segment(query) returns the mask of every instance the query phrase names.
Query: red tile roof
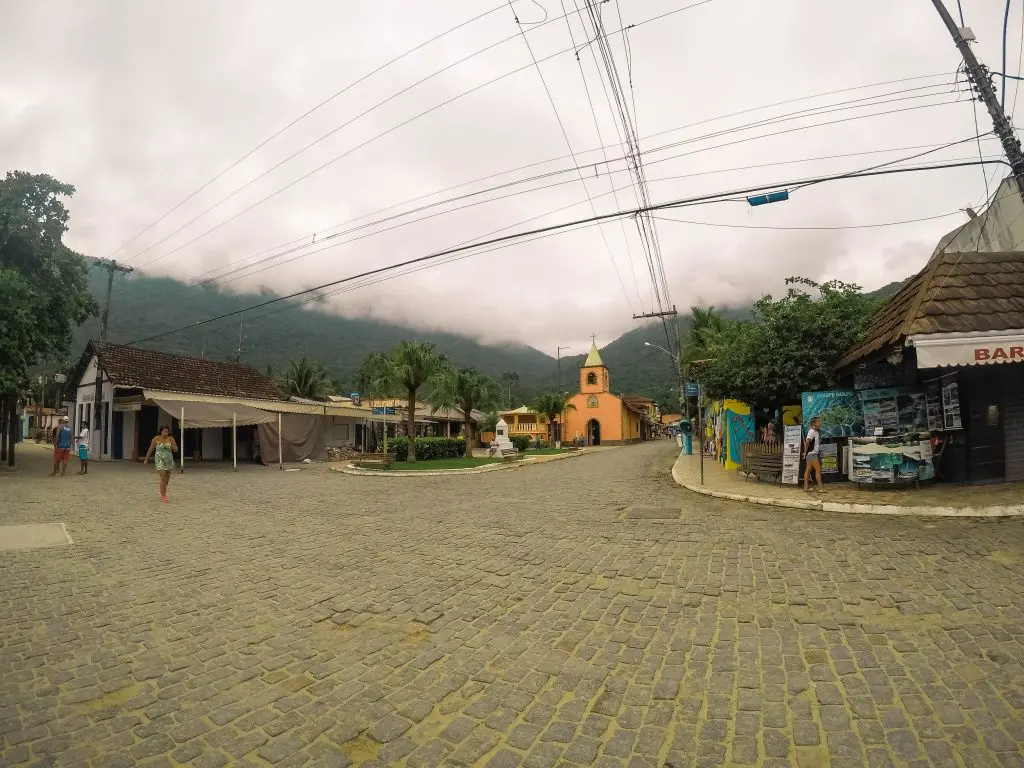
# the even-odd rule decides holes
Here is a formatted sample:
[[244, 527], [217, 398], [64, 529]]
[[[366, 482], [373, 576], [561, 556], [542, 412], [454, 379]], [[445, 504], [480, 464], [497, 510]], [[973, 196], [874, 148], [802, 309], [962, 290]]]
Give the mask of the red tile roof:
[[86, 351], [86, 357], [97, 354], [102, 368], [115, 386], [262, 400], [281, 400], [285, 399], [272, 380], [249, 365], [214, 361], [206, 359], [154, 351], [131, 346], [92, 341]]

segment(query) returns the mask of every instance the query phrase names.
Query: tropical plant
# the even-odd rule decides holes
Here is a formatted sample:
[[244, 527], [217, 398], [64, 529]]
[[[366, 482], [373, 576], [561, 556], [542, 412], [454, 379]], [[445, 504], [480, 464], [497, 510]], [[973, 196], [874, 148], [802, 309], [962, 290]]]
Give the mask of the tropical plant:
[[534, 401], [532, 409], [547, 417], [549, 430], [549, 438], [553, 446], [558, 439], [558, 431], [560, 427], [561, 414], [569, 410], [576, 410], [575, 406], [570, 402], [570, 397], [562, 393], [546, 393], [538, 396]]
[[488, 410], [496, 405], [499, 398], [498, 386], [492, 379], [471, 368], [460, 369], [448, 368], [439, 379], [428, 399], [435, 412], [441, 409], [459, 409], [463, 412], [464, 436], [468, 447], [473, 445], [473, 429], [472, 410]]
[[320, 400], [324, 399], [333, 392], [334, 381], [330, 373], [319, 362], [311, 361], [304, 357], [297, 361], [292, 360], [278, 382], [280, 387], [290, 396], [308, 399]]
[[680, 342], [682, 352], [681, 361], [684, 377], [689, 377], [693, 361], [706, 360], [710, 355], [710, 350], [716, 338], [730, 325], [730, 321], [722, 316], [713, 306], [704, 307], [692, 306], [690, 317], [690, 328], [683, 336]]
[[497, 411], [492, 410], [485, 413], [482, 419], [478, 425], [480, 431], [492, 433], [496, 431], [498, 421], [500, 417]]
[[827, 390], [835, 381], [834, 365], [858, 339], [881, 302], [878, 298], [863, 294], [859, 286], [836, 281], [819, 284], [803, 278], [789, 278], [786, 296], [776, 300], [768, 294], [756, 303], [752, 320], [727, 324], [709, 342], [708, 361], [699, 366], [702, 389], [711, 397], [732, 397], [751, 404], [779, 404], [799, 402], [801, 392]]
[[446, 377], [450, 366], [446, 357], [437, 350], [434, 344], [423, 342], [403, 341], [386, 353], [371, 356], [364, 362], [364, 371], [371, 390], [380, 393], [402, 391], [407, 399], [407, 416], [406, 433], [409, 445], [407, 461], [416, 462], [415, 425], [415, 414], [418, 394], [425, 388], [430, 395]]
[[517, 372], [511, 371], [502, 374], [501, 379], [504, 395], [507, 391], [507, 396], [504, 401], [505, 407], [513, 407], [513, 400], [512, 395], [514, 386], [518, 386], [520, 382], [520, 376]]

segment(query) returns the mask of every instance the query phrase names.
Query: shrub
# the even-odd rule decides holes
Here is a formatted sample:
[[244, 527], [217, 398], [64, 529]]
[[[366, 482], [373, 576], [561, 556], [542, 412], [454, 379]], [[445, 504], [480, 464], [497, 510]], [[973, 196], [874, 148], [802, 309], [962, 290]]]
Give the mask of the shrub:
[[[417, 437], [415, 440], [417, 460], [430, 460], [463, 457], [466, 453], [466, 442], [464, 438], [430, 437]], [[402, 435], [396, 438], [387, 438], [382, 449], [386, 452], [395, 453], [396, 461], [408, 461], [408, 439]]]
[[515, 434], [509, 437], [510, 441], [518, 452], [524, 452], [530, 448], [531, 438], [529, 435]]

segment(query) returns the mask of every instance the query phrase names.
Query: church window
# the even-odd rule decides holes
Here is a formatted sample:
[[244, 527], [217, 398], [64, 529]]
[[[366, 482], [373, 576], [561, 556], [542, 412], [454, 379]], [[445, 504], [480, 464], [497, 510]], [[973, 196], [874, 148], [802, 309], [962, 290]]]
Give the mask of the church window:
[[586, 377], [586, 381], [588, 385], [597, 385], [597, 378], [595, 372], [589, 372]]

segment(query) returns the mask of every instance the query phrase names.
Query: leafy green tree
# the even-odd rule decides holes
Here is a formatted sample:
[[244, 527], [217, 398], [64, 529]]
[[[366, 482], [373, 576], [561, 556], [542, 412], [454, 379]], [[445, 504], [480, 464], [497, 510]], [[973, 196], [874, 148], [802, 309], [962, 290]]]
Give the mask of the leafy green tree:
[[575, 406], [569, 401], [570, 397], [562, 393], [544, 393], [535, 398], [532, 409], [546, 416], [548, 420], [550, 441], [553, 447], [557, 434], [556, 430], [560, 424], [560, 415], [564, 412], [570, 410], [576, 411]]
[[[68, 227], [69, 214], [63, 200], [74, 193], [74, 188], [47, 176], [19, 172], [8, 172], [0, 182], [0, 342], [0, 409], [5, 409], [9, 419], [13, 418], [19, 392], [28, 387], [30, 369], [42, 363], [68, 359], [73, 331], [95, 313], [96, 305], [88, 286], [88, 261], [62, 244], [62, 238]], [[14, 445], [9, 445], [12, 429], [2, 439], [9, 464], [14, 464]]]
[[45, 361], [65, 359], [69, 356], [72, 331], [96, 312], [96, 305], [88, 289], [88, 261], [62, 244], [62, 238], [68, 227], [69, 214], [62, 199], [74, 194], [74, 187], [61, 183], [47, 175], [36, 175], [10, 171], [0, 183], [0, 307], [0, 394], [13, 395], [25, 385], [30, 368]]
[[492, 410], [485, 413], [479, 425], [478, 425], [481, 432], [495, 432], [496, 430], [497, 423], [500, 417], [496, 410]]
[[321, 364], [304, 357], [297, 361], [292, 360], [278, 382], [287, 395], [307, 399], [322, 400], [332, 393], [333, 387], [332, 377]]
[[802, 391], [825, 390], [834, 385], [834, 365], [857, 340], [881, 303], [878, 298], [864, 294], [859, 286], [838, 281], [819, 283], [803, 278], [789, 278], [787, 293], [777, 301], [768, 294], [755, 303], [752, 320], [727, 324], [714, 335], [706, 352], [709, 361], [697, 367], [704, 392], [713, 397], [732, 397], [751, 404], [776, 404], [797, 402]]
[[707, 359], [711, 348], [715, 340], [730, 323], [712, 306], [706, 307], [692, 306], [690, 316], [690, 327], [681, 340], [683, 374], [688, 377], [693, 361]]
[[437, 350], [434, 344], [424, 342], [402, 341], [388, 352], [370, 356], [364, 363], [364, 372], [372, 390], [380, 393], [402, 391], [407, 399], [407, 418], [406, 433], [408, 437], [408, 462], [415, 462], [415, 414], [418, 393], [424, 389], [433, 392], [445, 378], [450, 366], [447, 358]]
[[473, 444], [473, 423], [471, 414], [472, 410], [486, 410], [496, 406], [500, 396], [496, 382], [492, 379], [471, 368], [459, 369], [449, 368], [442, 374], [428, 399], [435, 410], [457, 408], [463, 412], [464, 426], [464, 434], [468, 452]]

